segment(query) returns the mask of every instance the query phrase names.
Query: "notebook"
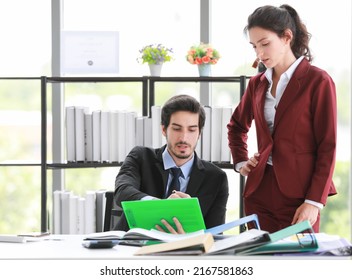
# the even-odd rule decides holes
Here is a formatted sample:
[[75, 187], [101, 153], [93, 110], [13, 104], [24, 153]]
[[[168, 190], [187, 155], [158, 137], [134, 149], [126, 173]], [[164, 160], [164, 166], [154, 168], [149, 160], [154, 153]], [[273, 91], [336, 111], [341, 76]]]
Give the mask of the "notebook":
[[155, 229], [155, 225], [158, 224], [162, 227], [161, 219], [165, 219], [172, 226], [176, 228], [172, 218], [177, 217], [186, 233], [202, 230], [206, 229], [199, 203], [198, 198], [184, 198], [180, 199], [167, 199], [149, 200], [127, 201], [122, 202], [122, 207], [130, 228], [143, 228], [148, 230]]

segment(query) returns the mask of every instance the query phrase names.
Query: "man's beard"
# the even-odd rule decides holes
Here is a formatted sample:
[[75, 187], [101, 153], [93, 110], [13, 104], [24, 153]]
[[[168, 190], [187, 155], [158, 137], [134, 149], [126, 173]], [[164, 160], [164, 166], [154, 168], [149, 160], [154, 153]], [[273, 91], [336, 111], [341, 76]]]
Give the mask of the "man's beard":
[[180, 159], [186, 159], [190, 157], [190, 155], [186, 155], [180, 154], [182, 155], [176, 154], [174, 152], [174, 156]]
[[190, 149], [191, 150], [189, 154], [178, 153], [177, 154], [176, 149], [171, 149], [172, 154], [177, 158], [180, 159], [187, 159], [191, 157], [194, 151], [194, 149], [192, 149], [191, 145], [190, 145], [186, 142], [179, 142], [174, 145], [175, 148], [178, 145], [187, 145]]

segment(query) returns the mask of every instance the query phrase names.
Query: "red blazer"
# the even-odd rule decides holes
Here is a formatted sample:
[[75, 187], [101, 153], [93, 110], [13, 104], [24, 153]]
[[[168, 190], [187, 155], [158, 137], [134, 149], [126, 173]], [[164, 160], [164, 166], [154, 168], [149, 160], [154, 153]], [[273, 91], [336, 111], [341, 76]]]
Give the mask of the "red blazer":
[[273, 132], [271, 136], [264, 115], [265, 96], [269, 83], [263, 73], [251, 78], [245, 93], [238, 106], [235, 110], [228, 125], [228, 138], [234, 164], [248, 160], [247, 141], [247, 134], [254, 118], [256, 128], [258, 151], [261, 155], [258, 166], [253, 169], [247, 178], [244, 194], [245, 198], [250, 196], [257, 188], [263, 176], [267, 160], [272, 151], [273, 166], [280, 190], [288, 197], [308, 199], [325, 204], [328, 196], [337, 193], [332, 178], [335, 164], [337, 121], [336, 98], [335, 85], [330, 76], [324, 71], [312, 65], [304, 58], [296, 69], [278, 105], [275, 118]]

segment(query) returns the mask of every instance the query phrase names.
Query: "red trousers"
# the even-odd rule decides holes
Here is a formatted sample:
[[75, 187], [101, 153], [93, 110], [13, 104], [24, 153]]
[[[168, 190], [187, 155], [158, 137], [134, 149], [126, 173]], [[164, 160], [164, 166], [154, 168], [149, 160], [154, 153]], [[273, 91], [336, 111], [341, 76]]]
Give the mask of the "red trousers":
[[[297, 208], [304, 202], [305, 198], [289, 198], [282, 194], [279, 188], [273, 168], [271, 165], [267, 165], [262, 181], [255, 192], [247, 198], [244, 198], [244, 209], [246, 215], [257, 214], [261, 229], [271, 233], [290, 226]], [[314, 231], [315, 232], [319, 232], [320, 216], [319, 212], [316, 223], [312, 226]]]

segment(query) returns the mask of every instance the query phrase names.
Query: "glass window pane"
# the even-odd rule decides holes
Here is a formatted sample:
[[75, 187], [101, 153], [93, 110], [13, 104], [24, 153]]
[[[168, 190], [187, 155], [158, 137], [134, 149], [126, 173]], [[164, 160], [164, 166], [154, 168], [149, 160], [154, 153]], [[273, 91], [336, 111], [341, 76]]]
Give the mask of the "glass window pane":
[[[173, 50], [175, 60], [165, 63], [162, 70], [162, 75], [197, 75], [197, 69], [188, 63], [185, 58], [189, 47], [194, 44], [199, 42], [200, 19], [199, 6], [199, 1], [190, 1], [184, 0], [169, 2], [167, 3], [163, 0], [140, 1], [136, 0], [125, 1], [123, 0], [107, 0], [91, 1], [78, 0], [74, 1], [64, 1], [64, 30], [69, 31], [118, 31], [120, 43], [119, 47], [120, 69], [120, 75], [125, 76], [138, 76], [149, 75], [149, 67], [145, 64], [139, 64], [136, 59], [139, 55], [139, 50], [147, 45], [160, 43]], [[84, 5], [84, 13], [80, 12]]]
[[[41, 122], [40, 107], [40, 80], [18, 80], [0, 79], [0, 141], [2, 148], [0, 152], [0, 199], [1, 203], [0, 212], [0, 232], [17, 234], [23, 232], [40, 231], [40, 212], [41, 179], [40, 166], [31, 166], [31, 164], [40, 164], [41, 147], [40, 143], [41, 135], [40, 126]], [[0, 56], [0, 77], [39, 77], [44, 74], [50, 76], [51, 50], [51, 1], [43, 0], [28, 1], [24, 0], [12, 0], [2, 4], [0, 15], [0, 30], [2, 41]]]

